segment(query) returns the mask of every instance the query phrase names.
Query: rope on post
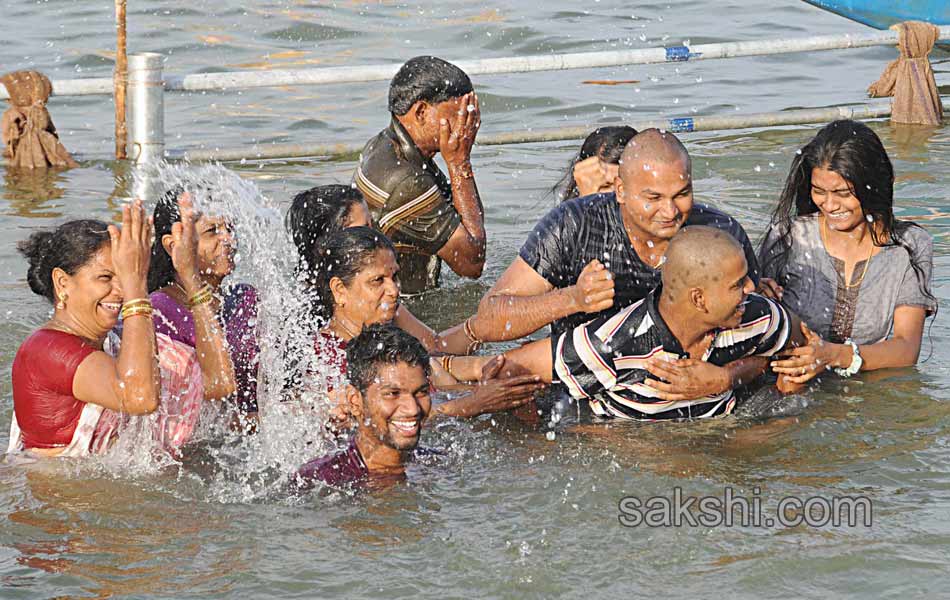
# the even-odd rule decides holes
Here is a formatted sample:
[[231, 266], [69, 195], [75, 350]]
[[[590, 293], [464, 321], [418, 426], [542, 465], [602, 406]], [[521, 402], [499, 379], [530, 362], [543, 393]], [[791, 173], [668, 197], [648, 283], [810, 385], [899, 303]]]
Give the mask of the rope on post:
[[[761, 40], [613, 51], [507, 57], [455, 62], [470, 75], [480, 75], [594, 68], [718, 59], [877, 46], [893, 46], [899, 41], [897, 32], [889, 30], [864, 34], [848, 34], [772, 40]], [[366, 82], [390, 79], [402, 64], [394, 64], [336, 67], [317, 69], [256, 71], [241, 71], [171, 76], [166, 79], [166, 91], [188, 91], [221, 90], [255, 87]], [[53, 81], [53, 95], [91, 95], [112, 93], [112, 79], [77, 79]], [[950, 25], [940, 28], [940, 39], [950, 39]], [[5, 98], [4, 90], [0, 90], [0, 99]]]
[[[838, 119], [871, 119], [889, 116], [891, 111], [890, 102], [877, 102], [868, 104], [738, 115], [721, 115], [649, 120], [625, 123], [639, 130], [655, 127], [677, 133], [757, 128], [766, 127], [823, 123]], [[341, 160], [355, 158], [362, 149], [364, 144], [288, 144], [249, 145], [240, 147], [170, 151], [165, 156], [171, 160], [182, 160], [194, 162], [213, 161], [227, 162], [231, 161], [315, 157]], [[595, 126], [587, 126], [505, 133], [479, 136], [477, 145], [486, 146], [576, 140], [583, 140]], [[950, 106], [950, 98], [945, 103]]]
[[115, 123], [115, 158], [119, 160], [127, 158], [127, 136], [126, 103], [128, 68], [127, 59], [126, 14], [127, 0], [115, 0], [116, 18], [116, 33], [117, 37], [114, 79]]

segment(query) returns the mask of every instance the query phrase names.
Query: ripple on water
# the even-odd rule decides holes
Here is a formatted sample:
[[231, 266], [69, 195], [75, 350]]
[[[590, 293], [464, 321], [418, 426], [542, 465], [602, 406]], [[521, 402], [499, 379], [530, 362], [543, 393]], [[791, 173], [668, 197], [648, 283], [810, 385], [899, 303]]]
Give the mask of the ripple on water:
[[312, 22], [298, 22], [288, 27], [267, 32], [264, 37], [277, 40], [296, 42], [327, 41], [343, 40], [360, 36], [360, 32], [344, 28]]

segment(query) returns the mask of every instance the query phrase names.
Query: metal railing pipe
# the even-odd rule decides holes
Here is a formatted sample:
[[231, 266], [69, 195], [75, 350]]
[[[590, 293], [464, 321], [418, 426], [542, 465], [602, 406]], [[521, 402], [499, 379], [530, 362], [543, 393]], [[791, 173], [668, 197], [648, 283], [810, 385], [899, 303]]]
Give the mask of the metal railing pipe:
[[[823, 123], [838, 119], [870, 119], [890, 116], [891, 104], [888, 100], [863, 104], [738, 115], [719, 115], [655, 119], [624, 123], [641, 130], [653, 127], [681, 133]], [[204, 148], [168, 151], [167, 158], [174, 160], [183, 160], [195, 162], [210, 161], [229, 161], [316, 157], [335, 159], [353, 158], [364, 148], [362, 143], [316, 144], [294, 143], [273, 143], [275, 144], [249, 145], [232, 148]], [[476, 145], [485, 146], [575, 140], [583, 140], [594, 127], [604, 125], [598, 125], [480, 135]], [[944, 100], [945, 107], [950, 111], [950, 100]]]
[[[864, 34], [845, 34], [792, 39], [762, 40], [596, 52], [536, 55], [470, 60], [452, 61], [470, 75], [480, 75], [594, 68], [705, 60], [897, 44], [898, 32], [889, 30]], [[169, 78], [168, 85], [171, 90], [193, 91], [276, 86], [309, 85], [320, 85], [390, 80], [402, 64], [368, 65], [299, 70], [239, 71], [216, 73], [195, 74]], [[950, 25], [941, 29], [942, 36], [950, 37]]]
[[[889, 45], [895, 45], [899, 39], [896, 31], [887, 30], [860, 34], [843, 34], [785, 39], [757, 40], [609, 51], [521, 56], [457, 61], [457, 65], [471, 75], [479, 75], [609, 67], [731, 58]], [[381, 65], [367, 65], [295, 70], [238, 71], [170, 76], [166, 78], [165, 90], [170, 91], [197, 91], [295, 85], [321, 85], [389, 80], [401, 65], [393, 63]], [[112, 79], [53, 80], [53, 96], [111, 94]], [[940, 28], [940, 39], [950, 39], [950, 25]], [[7, 98], [6, 90], [0, 87], [0, 98]]]

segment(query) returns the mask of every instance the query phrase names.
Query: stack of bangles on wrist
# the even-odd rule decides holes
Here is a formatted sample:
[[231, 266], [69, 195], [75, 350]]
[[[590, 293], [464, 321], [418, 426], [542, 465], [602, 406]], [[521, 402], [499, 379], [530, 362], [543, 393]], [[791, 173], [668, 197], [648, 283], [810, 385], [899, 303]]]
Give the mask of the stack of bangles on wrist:
[[212, 287], [206, 284], [197, 292], [188, 299], [187, 306], [190, 310], [202, 304], [206, 304], [212, 301], [214, 294]]
[[453, 355], [444, 355], [439, 358], [440, 364], [445, 372], [454, 377], [451, 370], [452, 361], [454, 357]]
[[470, 342], [467, 352], [469, 355], [475, 352], [482, 346], [483, 342], [474, 333], [471, 323], [473, 316], [466, 320], [463, 325], [463, 331]]
[[124, 302], [120, 314], [123, 320], [126, 320], [132, 317], [139, 316], [146, 316], [151, 318], [153, 313], [153, 308], [149, 298], [138, 298]]

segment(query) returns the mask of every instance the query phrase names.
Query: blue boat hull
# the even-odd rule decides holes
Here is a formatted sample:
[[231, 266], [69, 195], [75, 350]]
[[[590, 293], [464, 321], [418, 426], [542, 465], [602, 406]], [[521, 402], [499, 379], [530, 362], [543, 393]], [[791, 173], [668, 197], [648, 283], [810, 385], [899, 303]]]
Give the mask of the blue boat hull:
[[950, 25], [950, 3], [946, 0], [803, 0], [810, 4], [878, 29], [885, 29], [894, 23], [911, 20], [924, 21], [939, 25]]

